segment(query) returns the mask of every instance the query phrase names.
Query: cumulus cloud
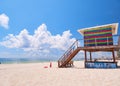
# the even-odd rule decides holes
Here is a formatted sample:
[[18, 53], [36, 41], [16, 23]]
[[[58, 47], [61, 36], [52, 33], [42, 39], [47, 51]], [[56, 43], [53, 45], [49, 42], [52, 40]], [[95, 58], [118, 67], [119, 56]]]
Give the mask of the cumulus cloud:
[[9, 18], [6, 14], [1, 14], [0, 17], [0, 26], [4, 27], [6, 30], [8, 28]]
[[71, 38], [72, 35], [69, 30], [67, 31], [65, 31], [61, 34], [63, 35], [57, 34], [58, 35], [53, 35], [47, 30], [47, 26], [44, 24], [41, 25], [35, 30], [33, 35], [30, 35], [28, 31], [26, 30], [28, 29], [23, 29], [18, 35], [10, 34], [4, 38], [5, 39], [1, 42], [0, 43], [1, 45], [6, 47], [9, 48], [19, 48], [25, 50], [23, 51], [28, 51], [28, 52], [32, 53], [33, 56], [35, 54], [36, 55], [41, 53], [44, 54], [52, 52], [56, 52], [54, 51], [59, 50], [63, 51], [67, 50], [70, 45], [75, 41], [75, 38]]

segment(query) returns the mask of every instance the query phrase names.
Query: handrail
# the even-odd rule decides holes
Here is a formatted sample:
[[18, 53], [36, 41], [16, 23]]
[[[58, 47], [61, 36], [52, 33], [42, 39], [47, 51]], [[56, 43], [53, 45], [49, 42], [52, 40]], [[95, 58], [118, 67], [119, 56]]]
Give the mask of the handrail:
[[78, 45], [78, 40], [76, 40], [68, 49], [61, 57], [58, 61], [63, 61], [64, 62], [71, 53], [76, 49], [77, 49]]

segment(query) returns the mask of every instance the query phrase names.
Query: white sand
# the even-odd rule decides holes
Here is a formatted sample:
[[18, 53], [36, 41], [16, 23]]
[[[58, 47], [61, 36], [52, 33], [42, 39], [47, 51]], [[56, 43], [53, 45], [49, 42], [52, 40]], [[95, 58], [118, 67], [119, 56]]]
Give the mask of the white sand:
[[52, 68], [44, 68], [44, 66], [49, 66], [49, 63], [37, 63], [19, 64], [1, 64], [0, 67], [0, 86], [120, 86], [120, 69], [85, 69], [84, 67], [84, 63], [79, 61], [74, 63], [75, 67], [73, 68], [57, 68], [57, 64], [56, 62], [52, 63]]

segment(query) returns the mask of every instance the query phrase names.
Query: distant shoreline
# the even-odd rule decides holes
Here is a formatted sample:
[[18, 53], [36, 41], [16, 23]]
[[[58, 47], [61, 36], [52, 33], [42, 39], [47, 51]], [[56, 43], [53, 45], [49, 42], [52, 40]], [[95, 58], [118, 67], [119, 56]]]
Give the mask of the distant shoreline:
[[[40, 63], [53, 61], [51, 62], [57, 62], [58, 60], [57, 59], [53, 60], [47, 59], [35, 58], [36, 59], [32, 58], [0, 58], [0, 64], [15, 64], [28, 63]], [[84, 59], [79, 59], [81, 60], [74, 60], [77, 61], [82, 61]]]
[[0, 58], [0, 64], [15, 64], [28, 63], [40, 63], [45, 62], [54, 61], [52, 60], [40, 59], [36, 59], [26, 58]]

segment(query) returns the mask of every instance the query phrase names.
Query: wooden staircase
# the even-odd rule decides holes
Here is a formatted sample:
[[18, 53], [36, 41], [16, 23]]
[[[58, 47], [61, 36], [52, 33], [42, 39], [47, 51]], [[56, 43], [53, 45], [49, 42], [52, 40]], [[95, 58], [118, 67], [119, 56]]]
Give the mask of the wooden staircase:
[[67, 64], [73, 59], [71, 58], [75, 58], [74, 57], [80, 50], [80, 48], [78, 48], [78, 40], [76, 40], [72, 45], [63, 55], [58, 61], [58, 67], [60, 68], [67, 67]]

